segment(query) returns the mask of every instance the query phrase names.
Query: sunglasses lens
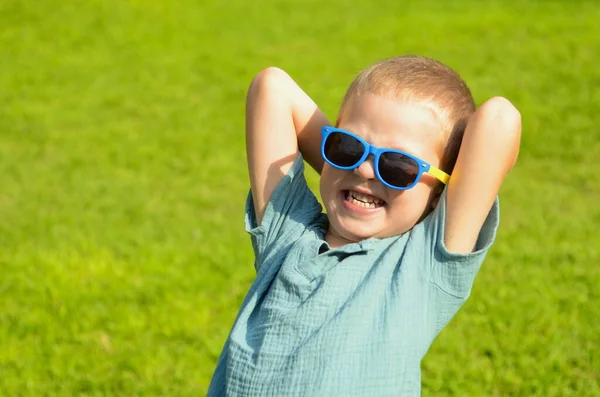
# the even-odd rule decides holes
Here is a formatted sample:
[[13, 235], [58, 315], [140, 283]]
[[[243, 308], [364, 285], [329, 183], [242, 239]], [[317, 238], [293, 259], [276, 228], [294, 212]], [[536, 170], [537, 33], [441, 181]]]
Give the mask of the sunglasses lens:
[[351, 167], [358, 163], [364, 153], [365, 149], [364, 145], [358, 140], [350, 135], [339, 132], [333, 132], [326, 139], [324, 147], [324, 153], [326, 158], [332, 163], [340, 167]]
[[381, 154], [379, 161], [379, 172], [382, 179], [393, 186], [401, 188], [407, 187], [413, 184], [418, 176], [419, 172], [419, 165], [414, 159], [399, 153], [389, 152]]

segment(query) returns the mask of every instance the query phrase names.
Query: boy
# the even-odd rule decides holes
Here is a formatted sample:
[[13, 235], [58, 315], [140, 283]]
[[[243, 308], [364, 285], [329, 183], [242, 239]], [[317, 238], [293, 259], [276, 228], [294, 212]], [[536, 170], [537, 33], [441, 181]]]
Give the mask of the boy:
[[[420, 362], [434, 339], [468, 297], [475, 276], [496, 233], [499, 209], [496, 197], [503, 180], [516, 161], [520, 139], [520, 114], [505, 98], [491, 98], [476, 111], [470, 91], [457, 74], [440, 63], [423, 57], [407, 56], [385, 60], [363, 71], [348, 89], [334, 129], [313, 101], [282, 71], [272, 67], [258, 74], [250, 85], [247, 101], [247, 150], [251, 187], [246, 209], [246, 227], [252, 237], [257, 275], [243, 304], [218, 363], [208, 396], [418, 396], [420, 392]], [[327, 216], [308, 188], [303, 175], [303, 158], [321, 174], [320, 190]]]

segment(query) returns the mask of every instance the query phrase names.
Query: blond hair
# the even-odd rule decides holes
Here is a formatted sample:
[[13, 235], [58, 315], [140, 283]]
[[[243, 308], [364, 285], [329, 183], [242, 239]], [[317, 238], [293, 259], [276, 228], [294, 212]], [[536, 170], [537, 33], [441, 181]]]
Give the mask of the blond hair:
[[475, 104], [471, 93], [465, 82], [457, 73], [447, 66], [435, 60], [420, 56], [406, 55], [385, 60], [375, 64], [362, 71], [351, 84], [346, 93], [340, 109], [337, 125], [343, 117], [346, 107], [349, 100], [364, 93], [369, 93], [408, 102], [417, 102], [432, 110], [439, 118], [442, 123], [442, 146], [440, 150], [441, 163], [440, 168], [450, 174], [454, 167], [458, 154], [467, 122], [475, 110]]

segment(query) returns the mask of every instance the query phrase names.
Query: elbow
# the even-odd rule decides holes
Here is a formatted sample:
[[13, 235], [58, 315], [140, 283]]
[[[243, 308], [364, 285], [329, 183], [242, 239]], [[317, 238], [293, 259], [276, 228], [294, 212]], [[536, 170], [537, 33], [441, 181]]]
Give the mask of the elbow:
[[490, 99], [481, 105], [481, 112], [486, 120], [486, 124], [491, 128], [487, 129], [495, 135], [492, 140], [497, 148], [503, 147], [507, 149], [508, 153], [510, 168], [512, 168], [516, 163], [518, 156], [521, 138], [522, 126], [522, 122], [521, 115], [517, 108], [506, 98], [497, 96]]
[[289, 75], [283, 70], [277, 67], [271, 66], [259, 72], [253, 79], [248, 89], [248, 96], [256, 95], [258, 93], [271, 92], [281, 90], [287, 80], [291, 79]]
[[487, 117], [493, 118], [503, 129], [507, 133], [511, 133], [520, 135], [521, 129], [521, 115], [517, 108], [507, 99], [503, 97], [498, 96], [490, 99], [480, 106], [486, 115], [490, 115]]

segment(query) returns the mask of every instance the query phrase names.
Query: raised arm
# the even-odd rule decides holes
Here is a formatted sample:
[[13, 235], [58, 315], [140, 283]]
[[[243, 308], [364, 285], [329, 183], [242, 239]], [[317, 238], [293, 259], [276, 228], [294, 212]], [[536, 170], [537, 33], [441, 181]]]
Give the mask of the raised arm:
[[447, 213], [445, 229], [445, 245], [450, 252], [469, 253], [474, 249], [479, 233], [506, 176], [515, 163], [518, 155], [521, 132], [521, 118], [517, 109], [506, 98], [494, 97], [480, 106], [469, 121], [465, 132], [456, 164], [449, 183], [447, 195]]
[[323, 125], [329, 125], [329, 121], [312, 100], [283, 70], [272, 67], [262, 71], [253, 79], [248, 91], [246, 105], [246, 147], [252, 194], [257, 223], [260, 224], [267, 204], [275, 188], [290, 169], [300, 150], [305, 160], [319, 173], [324, 163], [319, 153], [320, 137], [320, 130]]

